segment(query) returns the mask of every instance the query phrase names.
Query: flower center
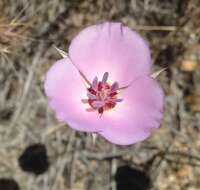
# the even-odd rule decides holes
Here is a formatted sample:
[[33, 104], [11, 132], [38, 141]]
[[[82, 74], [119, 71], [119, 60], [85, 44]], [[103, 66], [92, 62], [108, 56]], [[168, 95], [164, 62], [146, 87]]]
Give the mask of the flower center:
[[104, 111], [109, 110], [115, 107], [117, 103], [122, 101], [122, 99], [119, 99], [118, 96], [119, 90], [119, 86], [117, 82], [115, 82], [111, 85], [107, 82], [108, 76], [109, 75], [108, 72], [105, 72], [101, 81], [100, 80], [99, 82], [97, 77], [95, 77], [90, 87], [88, 88], [87, 89], [87, 95], [88, 99], [83, 99], [82, 102], [84, 103], [88, 103], [90, 106], [91, 107], [86, 110], [89, 111], [98, 111], [99, 114], [103, 114]]

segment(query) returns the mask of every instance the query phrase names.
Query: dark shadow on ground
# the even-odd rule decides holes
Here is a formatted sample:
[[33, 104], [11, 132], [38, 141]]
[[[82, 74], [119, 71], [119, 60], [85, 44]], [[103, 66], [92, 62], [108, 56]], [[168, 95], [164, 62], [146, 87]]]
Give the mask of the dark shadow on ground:
[[20, 189], [17, 183], [14, 179], [10, 178], [0, 178], [0, 190], [20, 190]]
[[48, 170], [49, 164], [48, 160], [47, 151], [45, 145], [41, 144], [37, 143], [39, 144], [34, 144], [27, 147], [19, 158], [18, 160], [19, 164], [19, 165], [23, 171], [33, 173], [36, 175], [39, 175], [44, 173]]
[[117, 172], [115, 178], [117, 185], [117, 190], [149, 190], [150, 188], [150, 178], [143, 172], [136, 169], [129, 167], [131, 166], [126, 165], [125, 166], [119, 167], [117, 170]]

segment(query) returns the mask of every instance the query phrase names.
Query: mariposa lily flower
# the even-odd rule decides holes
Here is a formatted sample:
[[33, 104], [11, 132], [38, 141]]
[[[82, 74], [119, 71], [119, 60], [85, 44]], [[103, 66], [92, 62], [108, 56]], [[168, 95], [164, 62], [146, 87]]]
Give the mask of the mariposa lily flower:
[[68, 53], [63, 59], [57, 61], [49, 70], [46, 76], [45, 85], [45, 92], [49, 99], [49, 105], [55, 111], [57, 118], [61, 121], [66, 123], [72, 128], [76, 130], [98, 134], [114, 144], [127, 145], [135, 143], [143, 140], [150, 136], [153, 128], [159, 128], [163, 114], [164, 97], [163, 92], [158, 83], [151, 74], [152, 65], [149, 47], [143, 38], [137, 33], [119, 23], [106, 22], [106, 23], [90, 26], [79, 33], [71, 42]]

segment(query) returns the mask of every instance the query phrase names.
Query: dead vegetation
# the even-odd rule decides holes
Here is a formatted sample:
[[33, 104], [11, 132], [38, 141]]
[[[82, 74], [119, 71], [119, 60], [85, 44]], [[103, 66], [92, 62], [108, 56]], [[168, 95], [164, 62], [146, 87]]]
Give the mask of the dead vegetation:
[[[138, 1], [134, 0], [83, 0], [59, 0], [44, 1], [32, 0], [0, 0], [0, 7], [0, 128], [0, 177], [14, 177], [18, 182], [22, 190], [58, 190], [70, 189], [75, 190], [103, 190], [110, 189], [115, 190], [115, 175], [119, 166], [126, 165], [143, 171], [151, 180], [151, 190], [198, 190], [200, 174], [200, 103], [199, 99], [200, 95], [199, 87], [200, 81], [200, 2], [196, 0], [173, 0], [169, 1], [151, 0]], [[83, 133], [78, 133], [58, 123], [49, 109], [43, 91], [44, 76], [50, 65], [60, 57], [52, 46], [55, 45], [62, 49], [66, 50], [72, 37], [76, 35], [78, 31], [88, 25], [100, 22], [105, 20], [119, 21], [140, 32], [149, 42], [152, 49], [153, 62], [156, 70], [164, 67], [168, 68], [159, 78], [166, 95], [165, 110], [165, 115], [162, 126], [149, 140], [129, 147], [116, 147], [99, 138], [94, 146], [91, 137]], [[18, 167], [17, 158], [27, 145], [38, 142], [44, 143], [47, 147], [51, 165], [47, 173], [38, 177], [25, 173]]]

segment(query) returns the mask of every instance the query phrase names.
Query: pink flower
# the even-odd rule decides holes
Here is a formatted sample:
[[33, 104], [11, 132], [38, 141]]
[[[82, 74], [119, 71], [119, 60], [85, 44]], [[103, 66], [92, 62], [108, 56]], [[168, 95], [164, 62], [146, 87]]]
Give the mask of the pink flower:
[[49, 99], [50, 106], [55, 112], [58, 119], [68, 124], [75, 130], [96, 133], [102, 136], [112, 143], [123, 145], [129, 145], [143, 140], [150, 136], [152, 129], [159, 128], [163, 114], [164, 95], [158, 83], [151, 76], [151, 62], [150, 51], [147, 44], [139, 34], [118, 23], [107, 23], [96, 25], [88, 27], [78, 34], [72, 41], [69, 47], [69, 51], [68, 56], [63, 59], [57, 61], [50, 69], [47, 74], [45, 82], [45, 92]]

